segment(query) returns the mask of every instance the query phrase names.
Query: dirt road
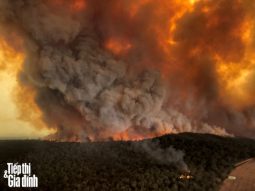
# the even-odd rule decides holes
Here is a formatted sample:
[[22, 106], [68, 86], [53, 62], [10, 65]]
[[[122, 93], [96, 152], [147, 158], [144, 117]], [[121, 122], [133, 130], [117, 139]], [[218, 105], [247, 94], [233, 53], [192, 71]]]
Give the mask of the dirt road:
[[[229, 174], [230, 178], [232, 178], [232, 180], [228, 178], [225, 180], [220, 190], [221, 191], [255, 191], [255, 159], [251, 159], [245, 163], [238, 166]], [[235, 177], [236, 179], [233, 178]]]

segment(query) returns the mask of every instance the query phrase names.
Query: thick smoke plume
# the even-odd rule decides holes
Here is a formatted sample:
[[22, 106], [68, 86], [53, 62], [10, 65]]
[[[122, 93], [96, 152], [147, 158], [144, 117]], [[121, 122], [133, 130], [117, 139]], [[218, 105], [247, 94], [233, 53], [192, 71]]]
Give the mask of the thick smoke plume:
[[137, 143], [136, 148], [141, 151], [146, 153], [149, 157], [157, 161], [159, 164], [168, 165], [174, 164], [177, 167], [182, 171], [185, 172], [189, 172], [189, 169], [187, 165], [184, 160], [184, 156], [185, 154], [183, 151], [179, 150], [177, 150], [171, 146], [166, 148], [161, 148], [159, 142], [154, 142], [150, 140], [145, 140], [145, 141]]
[[[254, 79], [254, 56], [253, 52], [255, 47], [254, 34], [254, 15], [253, 10], [255, 5], [253, 0], [222, 0], [214, 1], [210, 0], [190, 1], [164, 0], [160, 1], [148, 0], [111, 0], [107, 1], [95, 0], [40, 0], [36, 1], [24, 0], [18, 0], [12, 1], [0, 0], [0, 33], [6, 38], [15, 33], [17, 39], [22, 39], [26, 59], [20, 72], [19, 81], [21, 86], [29, 87], [35, 96], [35, 101], [43, 114], [43, 119], [49, 128], [54, 128], [57, 132], [49, 138], [61, 140], [83, 140], [122, 139], [140, 139], [169, 133], [190, 132], [210, 133], [223, 135], [227, 135], [225, 129], [234, 134], [250, 136], [255, 136], [254, 109], [254, 99], [251, 95], [254, 91], [253, 83]], [[25, 98], [18, 101], [26, 102]], [[15, 41], [9, 43], [15, 45]]]

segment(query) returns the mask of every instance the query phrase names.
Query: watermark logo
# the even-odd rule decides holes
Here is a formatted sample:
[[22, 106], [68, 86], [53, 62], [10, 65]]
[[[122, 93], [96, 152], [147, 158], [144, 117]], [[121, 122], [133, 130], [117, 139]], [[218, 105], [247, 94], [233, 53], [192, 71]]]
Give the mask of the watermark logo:
[[38, 187], [38, 178], [34, 173], [32, 176], [31, 171], [31, 163], [20, 163], [22, 164], [14, 163], [7, 163], [7, 170], [4, 171], [4, 173], [3, 177], [7, 179], [8, 181], [8, 187], [13, 187], [13, 188], [17, 187], [30, 188], [34, 187]]

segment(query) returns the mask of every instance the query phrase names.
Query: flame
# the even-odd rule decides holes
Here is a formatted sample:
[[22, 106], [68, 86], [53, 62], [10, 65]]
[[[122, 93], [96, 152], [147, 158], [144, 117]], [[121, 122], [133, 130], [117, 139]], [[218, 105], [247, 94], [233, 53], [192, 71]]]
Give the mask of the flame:
[[[140, 0], [132, 4], [130, 10], [130, 16], [133, 20], [137, 17], [139, 17], [139, 11], [146, 9], [146, 6], [151, 5], [155, 7], [155, 18], [155, 22], [151, 23], [151, 35], [155, 35], [156, 40], [159, 46], [167, 61], [159, 70], [162, 72], [163, 76], [169, 76], [170, 67], [174, 67], [169, 65], [169, 61], [173, 61], [174, 57], [172, 54], [173, 50], [178, 44], [175, 38], [176, 29], [177, 29], [179, 22], [186, 14], [191, 13], [199, 2], [203, 2], [203, 0], [176, 0], [172, 1], [164, 0], [159, 3], [155, 3], [155, 1], [151, 0]], [[166, 17], [167, 14], [168, 19], [165, 26], [162, 18]], [[204, 12], [208, 12], [210, 8], [203, 6]], [[162, 23], [156, 20], [162, 20]]]
[[[122, 58], [126, 62], [128, 56], [135, 52], [134, 57], [143, 64], [153, 65], [160, 70], [164, 78], [168, 80], [176, 71], [183, 76], [183, 86], [178, 95], [186, 99], [188, 86], [195, 86], [206, 77], [202, 74], [198, 67], [203, 67], [203, 62], [200, 63], [202, 56], [209, 57], [218, 84], [217, 91], [219, 95], [218, 101], [235, 108], [240, 109], [249, 106], [254, 106], [255, 103], [253, 83], [255, 74], [255, 53], [254, 30], [255, 30], [254, 13], [249, 13], [248, 8], [240, 0], [230, 1], [190, 0], [164, 0], [160, 1], [150, 0], [138, 0], [125, 2], [117, 1], [111, 1], [106, 14], [110, 18], [101, 18], [100, 11], [105, 8], [108, 4], [100, 4], [98, 13], [92, 1], [80, 0], [47, 0], [49, 4], [55, 9], [63, 6], [64, 13], [79, 13], [89, 8], [96, 10], [91, 10], [95, 15], [88, 19], [95, 20], [95, 28], [100, 28], [103, 42], [103, 47], [113, 54]], [[35, 126], [40, 127], [45, 125], [41, 122], [42, 114], [35, 102], [36, 92], [30, 87], [18, 87], [16, 77], [22, 69], [22, 64], [25, 58], [24, 52], [11, 48], [5, 40], [0, 39], [0, 74], [9, 75], [8, 80], [4, 80], [5, 86], [8, 87], [16, 88], [15, 95], [16, 99], [15, 103], [22, 112], [21, 119], [32, 122]], [[114, 140], [139, 140], [169, 133], [174, 133], [168, 131], [139, 133], [127, 131], [112, 135]], [[231, 40], [237, 43], [227, 45], [223, 43], [231, 43]], [[231, 18], [239, 12], [239, 17]], [[233, 5], [225, 5], [233, 1]], [[227, 7], [221, 9], [222, 4]], [[131, 55], [130, 60], [135, 61]], [[225, 14], [226, 10], [231, 12]], [[92, 6], [87, 6], [90, 2]], [[104, 22], [101, 27], [100, 22]], [[225, 37], [229, 40], [224, 41]]]
[[244, 55], [238, 62], [231, 62], [227, 61], [219, 56], [216, 56], [215, 58], [217, 62], [217, 70], [219, 81], [221, 84], [221, 97], [225, 102], [234, 107], [241, 108], [249, 106], [254, 104], [255, 100], [253, 97], [253, 92], [250, 91], [252, 85], [249, 85], [249, 81], [253, 81], [252, 76], [254, 76], [255, 68], [255, 55], [254, 48], [252, 44], [253, 43], [252, 32], [254, 29], [254, 23], [249, 18], [243, 22], [242, 26], [239, 30], [239, 34], [241, 34], [241, 38], [245, 46], [245, 50]]
[[178, 21], [180, 19], [187, 13], [190, 12], [192, 12], [196, 3], [200, 1], [201, 0], [192, 0], [184, 1], [179, 0], [175, 1], [175, 8], [173, 9], [177, 10], [174, 15], [170, 18], [169, 25], [169, 30], [168, 39], [166, 40], [167, 44], [172, 45], [174, 45], [178, 42], [175, 42], [174, 37], [175, 36], [173, 36], [177, 27]]
[[[42, 131], [35, 130], [45, 126], [41, 119], [42, 113], [36, 105], [34, 101], [34, 93], [30, 88], [20, 86], [17, 81], [17, 77], [22, 68], [25, 57], [24, 53], [20, 50], [17, 50], [10, 46], [6, 40], [0, 37], [0, 90], [4, 92], [0, 97], [0, 101], [2, 106], [0, 110], [0, 114], [1, 128], [0, 130], [2, 138], [4, 136], [10, 137], [17, 136], [41, 136], [45, 135], [49, 133], [49, 131], [45, 129]], [[21, 40], [16, 37], [12, 37], [20, 44]]]
[[0, 38], [0, 64], [1, 72], [4, 71], [9, 71], [7, 72], [16, 74], [21, 70], [21, 66], [24, 59], [24, 55], [22, 53], [18, 52], [17, 52], [9, 46], [8, 45], [6, 41]]
[[189, 0], [189, 2], [192, 6], [193, 5], [197, 2], [199, 1], [197, 0]]
[[123, 39], [110, 38], [106, 43], [105, 47], [114, 54], [116, 55], [120, 55], [124, 54], [128, 52], [132, 46], [130, 43]]
[[126, 141], [130, 140], [137, 141], [145, 139], [153, 138], [154, 137], [161, 136], [166, 134], [175, 133], [169, 130], [170, 129], [165, 129], [158, 132], [153, 132], [147, 131], [149, 132], [143, 132], [139, 134], [140, 133], [134, 132], [131, 130], [133, 129], [128, 129], [123, 132], [117, 133], [112, 136], [112, 139], [116, 141], [122, 140], [120, 141]]
[[186, 180], [192, 179], [195, 178], [191, 175], [191, 171], [187, 170], [185, 170], [179, 177], [179, 179]]
[[86, 4], [85, 0], [77, 0], [73, 1], [73, 3], [71, 7], [72, 7], [72, 10], [77, 11], [81, 11], [85, 9], [86, 8]]
[[[251, 84], [255, 75], [255, 51], [254, 32], [255, 28], [254, 19], [246, 8], [242, 7], [241, 1], [233, 1], [233, 8], [224, 8], [227, 10], [222, 10], [218, 7], [222, 4], [207, 0], [182, 0], [166, 1], [162, 0], [159, 4], [151, 0], [139, 0], [130, 4], [130, 10], [129, 14], [131, 21], [136, 21], [142, 12], [142, 10], [147, 8], [152, 4], [155, 8], [154, 19], [149, 29], [151, 35], [159, 46], [155, 50], [160, 52], [160, 58], [163, 58], [163, 63], [156, 66], [162, 73], [165, 80], [173, 73], [177, 71], [191, 81], [198, 75], [195, 67], [188, 71], [184, 71], [186, 66], [193, 60], [198, 61], [205, 55], [213, 59], [212, 64], [216, 72], [216, 77], [218, 85], [219, 100], [222, 104], [235, 109], [241, 109], [255, 104], [255, 100], [254, 96], [255, 90]], [[185, 43], [176, 37], [185, 19], [192, 16], [196, 16], [200, 19], [203, 26], [196, 31], [196, 26], [191, 25], [185, 33], [187, 37], [189, 32], [193, 34], [193, 30], [201, 35], [201, 37], [195, 36], [194, 46], [185, 47]], [[120, 40], [110, 37], [107, 39], [106, 48], [116, 55], [122, 55], [124, 51], [126, 54], [131, 50], [136, 48], [135, 42], [131, 45], [127, 43], [132, 39], [128, 36]], [[133, 139], [138, 140], [145, 137], [126, 132], [122, 132], [113, 136], [115, 140], [126, 140]], [[232, 40], [237, 42], [233, 45], [227, 45], [223, 43], [227, 43], [232, 43], [228, 40], [224, 42], [224, 35], [231, 36]], [[233, 13], [243, 11], [243, 15], [238, 18], [230, 18]], [[176, 49], [183, 51], [180, 57], [176, 56]], [[169, 17], [166, 23], [160, 18], [165, 16]], [[185, 91], [180, 93], [186, 99]], [[224, 13], [224, 11], [229, 11], [229, 15]], [[223, 19], [220, 14], [225, 15]], [[229, 46], [229, 50], [225, 47]], [[226, 35], [223, 31], [226, 30]], [[183, 83], [190, 83], [186, 81]]]
[[[227, 52], [230, 56], [222, 54], [222, 55], [217, 54], [213, 55], [218, 49], [209, 44], [207, 45], [203, 44], [209, 42], [203, 42], [197, 46], [191, 47], [188, 53], [190, 58], [199, 58], [206, 50], [216, 60], [216, 69], [218, 81], [220, 85], [220, 97], [223, 102], [237, 108], [246, 107], [255, 103], [255, 99], [251, 96], [255, 93], [250, 91], [251, 85], [248, 84], [254, 74], [255, 67], [254, 32], [255, 26], [253, 17], [249, 17], [248, 14], [242, 19], [240, 26], [236, 25], [236, 30], [232, 31], [234, 37], [238, 40], [240, 40], [244, 47], [244, 55], [238, 59], [235, 58], [235, 53]], [[169, 76], [170, 71], [176, 66], [168, 64], [171, 62], [176, 62], [176, 57], [173, 52], [174, 49], [179, 46], [179, 42], [175, 38], [176, 33], [180, 23], [179, 22], [185, 15], [196, 12], [204, 16], [207, 20], [206, 27], [208, 31], [212, 30], [218, 26], [220, 22], [222, 22], [221, 18], [213, 12], [215, 8], [212, 2], [204, 0], [188, 0], [184, 1], [176, 0], [171, 5], [173, 8], [173, 13], [169, 18], [169, 23], [167, 32], [161, 27], [155, 25], [155, 30], [157, 34], [157, 38], [166, 59], [166, 63], [161, 66], [160, 70], [164, 77]], [[164, 7], [164, 3], [159, 11], [166, 11]], [[191, 70], [188, 75], [192, 76], [193, 74]], [[236, 4], [237, 7], [242, 5]], [[142, 2], [148, 2], [147, 0]], [[171, 10], [170, 6], [168, 9]]]

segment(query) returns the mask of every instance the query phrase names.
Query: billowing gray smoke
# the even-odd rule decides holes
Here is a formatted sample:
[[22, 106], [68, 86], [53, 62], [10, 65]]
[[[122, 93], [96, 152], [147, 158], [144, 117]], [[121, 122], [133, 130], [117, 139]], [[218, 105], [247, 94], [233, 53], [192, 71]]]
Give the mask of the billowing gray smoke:
[[49, 126], [58, 130], [51, 138], [62, 140], [96, 140], [112, 138], [122, 138], [117, 136], [126, 133], [129, 139], [150, 137], [167, 133], [192, 132], [210, 133], [226, 135], [225, 130], [200, 122], [192, 121], [172, 107], [166, 104], [171, 88], [167, 88], [167, 83], [162, 81], [160, 72], [148, 67], [137, 67], [114, 55], [103, 47], [104, 35], [96, 23], [95, 12], [89, 11], [74, 13], [68, 10], [66, 6], [56, 9], [50, 6], [48, 1], [41, 1], [19, 0], [14, 1], [0, 0], [1, 33], [7, 33], [14, 30], [23, 39], [27, 57], [20, 78], [21, 85], [31, 86], [36, 92], [36, 102], [44, 114], [44, 120]]
[[146, 141], [139, 142], [135, 145], [138, 150], [142, 150], [141, 151], [146, 153], [151, 158], [157, 161], [158, 163], [167, 165], [172, 164], [176, 165], [180, 170], [184, 172], [188, 172], [189, 170], [188, 166], [187, 165], [184, 160], [184, 156], [185, 154], [183, 151], [179, 150], [177, 150], [171, 146], [163, 149], [163, 148], [160, 147], [160, 143], [156, 141], [154, 142], [150, 140], [144, 140]]

